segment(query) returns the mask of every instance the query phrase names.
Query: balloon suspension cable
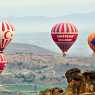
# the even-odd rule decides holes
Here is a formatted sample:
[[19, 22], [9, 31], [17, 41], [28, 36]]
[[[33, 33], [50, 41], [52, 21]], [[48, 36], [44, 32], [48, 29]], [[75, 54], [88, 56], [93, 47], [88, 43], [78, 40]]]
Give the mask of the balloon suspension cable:
[[63, 54], [63, 57], [67, 56], [66, 55], [65, 51]]

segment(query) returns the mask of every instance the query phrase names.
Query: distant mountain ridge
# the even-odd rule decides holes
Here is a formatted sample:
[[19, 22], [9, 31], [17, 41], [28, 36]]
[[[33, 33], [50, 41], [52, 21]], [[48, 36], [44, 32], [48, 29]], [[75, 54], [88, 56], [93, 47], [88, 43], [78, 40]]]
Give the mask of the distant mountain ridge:
[[46, 49], [42, 48], [41, 47], [29, 44], [19, 43], [11, 43], [11, 45], [10, 43], [6, 49], [5, 48], [5, 53], [12, 53], [10, 54], [19, 53], [29, 53], [39, 55], [51, 55], [54, 53]]
[[54, 20], [58, 20], [59, 19], [60, 20], [61, 19], [65, 20], [66, 19], [70, 20], [69, 19], [79, 20], [79, 19], [87, 21], [85, 20], [89, 21], [87, 20], [92, 21], [93, 21], [93, 20], [95, 17], [95, 12], [89, 12], [87, 13], [74, 13], [61, 16], [57, 17], [43, 16], [29, 16], [15, 17], [11, 17], [13, 16], [7, 17], [7, 18], [11, 20], [18, 20], [23, 21], [21, 20], [32, 21], [30, 20], [35, 21], [41, 21]]

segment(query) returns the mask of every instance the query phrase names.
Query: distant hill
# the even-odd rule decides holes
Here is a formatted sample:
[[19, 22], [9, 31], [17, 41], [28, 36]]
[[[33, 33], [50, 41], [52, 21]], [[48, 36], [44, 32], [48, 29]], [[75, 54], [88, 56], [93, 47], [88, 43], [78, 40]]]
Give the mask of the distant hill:
[[26, 44], [17, 43], [13, 43], [9, 45], [5, 52], [8, 60], [8, 64], [6, 68], [2, 74], [0, 76], [0, 83], [3, 84], [13, 84], [26, 83], [43, 84], [47, 84], [47, 82], [50, 83], [54, 84], [59, 83], [59, 84], [64, 82], [62, 81], [66, 81], [64, 75], [64, 74], [67, 70], [68, 69], [76, 67], [81, 69], [82, 70], [93, 69], [95, 66], [93, 63], [95, 58], [90, 58], [92, 57], [87, 58], [71, 57], [63, 57], [46, 49], [42, 48], [41, 48], [37, 46]]
[[[20, 63], [28, 63], [25, 65], [29, 66], [28, 62], [29, 63], [48, 63], [49, 61], [53, 61], [50, 63], [53, 63], [57, 60], [51, 60], [54, 59], [54, 54], [57, 54], [46, 49], [33, 45], [20, 43], [12, 43], [6, 48], [5, 53], [6, 54], [8, 61], [8, 63], [15, 63], [15, 64]], [[14, 64], [13, 65], [14, 68]]]
[[26, 54], [27, 53], [37, 55], [51, 55], [54, 53], [46, 49], [33, 45], [29, 44], [17, 43], [11, 43], [13, 44], [9, 44], [7, 48], [5, 50], [6, 53], [10, 54], [14, 54], [25, 53]]

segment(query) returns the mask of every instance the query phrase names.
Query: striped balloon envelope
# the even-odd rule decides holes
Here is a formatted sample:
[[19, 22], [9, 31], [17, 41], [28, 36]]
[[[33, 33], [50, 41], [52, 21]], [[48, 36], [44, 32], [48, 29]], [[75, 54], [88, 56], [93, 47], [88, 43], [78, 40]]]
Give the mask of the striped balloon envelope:
[[2, 21], [0, 23], [0, 52], [3, 52], [4, 48], [9, 44], [13, 37], [14, 33], [15, 30], [13, 25], [8, 22]]
[[95, 32], [94, 32], [88, 35], [88, 44], [95, 54]]
[[76, 40], [78, 35], [78, 30], [76, 26], [72, 23], [69, 23], [65, 22], [63, 23], [59, 23], [53, 26], [51, 30], [51, 35], [53, 40], [58, 46], [62, 51], [64, 56], [65, 52], [66, 53]]
[[7, 64], [7, 60], [5, 55], [2, 53], [0, 53], [0, 73], [4, 70]]

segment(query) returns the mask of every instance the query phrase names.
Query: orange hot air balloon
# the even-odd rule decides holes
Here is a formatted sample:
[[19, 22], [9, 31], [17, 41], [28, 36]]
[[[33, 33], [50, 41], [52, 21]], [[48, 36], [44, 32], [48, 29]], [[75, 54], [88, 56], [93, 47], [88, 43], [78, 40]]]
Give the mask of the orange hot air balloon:
[[61, 50], [63, 53], [64, 56], [65, 54], [73, 44], [76, 40], [78, 35], [78, 31], [77, 27], [73, 24], [72, 23], [62, 22], [64, 23], [59, 23], [53, 26], [51, 30], [51, 35], [53, 40]]
[[95, 32], [94, 32], [92, 33], [88, 36], [88, 44], [95, 54]]

